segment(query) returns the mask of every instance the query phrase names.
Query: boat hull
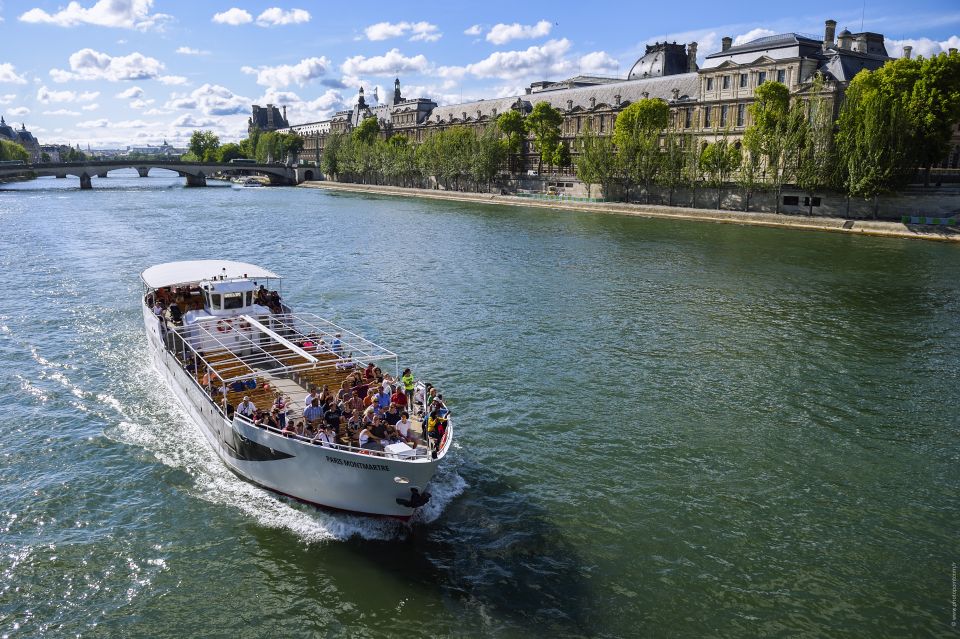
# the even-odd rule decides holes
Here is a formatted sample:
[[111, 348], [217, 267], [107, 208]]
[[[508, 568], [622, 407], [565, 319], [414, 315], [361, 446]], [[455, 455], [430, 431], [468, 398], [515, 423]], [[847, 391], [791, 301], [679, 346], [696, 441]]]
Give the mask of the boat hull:
[[159, 323], [149, 310], [144, 308], [144, 320], [153, 364], [186, 412], [224, 464], [240, 477], [256, 485], [291, 498], [320, 507], [366, 515], [381, 516], [405, 520], [412, 516], [414, 509], [397, 503], [397, 499], [409, 499], [413, 487], [423, 492], [432, 478], [439, 460], [429, 459], [406, 460], [390, 456], [372, 455], [316, 445], [277, 434], [240, 419], [227, 420], [193, 377], [164, 346]]

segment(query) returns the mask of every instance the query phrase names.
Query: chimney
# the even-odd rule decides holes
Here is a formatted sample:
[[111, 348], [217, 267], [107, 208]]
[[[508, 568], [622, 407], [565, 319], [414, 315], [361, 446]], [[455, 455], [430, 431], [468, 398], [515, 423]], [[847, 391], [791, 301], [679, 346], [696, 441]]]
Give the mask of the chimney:
[[596, 99], [595, 97], [591, 97], [590, 100], [590, 107], [591, 109], [595, 108], [596, 104]]
[[856, 50], [861, 53], [867, 53], [867, 38], [866, 34], [862, 33], [856, 35]]
[[697, 42], [692, 42], [687, 45], [688, 68], [688, 72], [696, 72], [698, 68], [696, 60], [697, 60]]
[[284, 104], [282, 107], [283, 116], [283, 120], [286, 122], [287, 120], [286, 107]]
[[568, 99], [567, 102], [567, 109], [568, 111], [572, 111], [573, 105], [573, 101], [572, 99]]
[[908, 59], [912, 58], [911, 57], [912, 51], [912, 46], [908, 45], [904, 45], [903, 48], [903, 58]]
[[732, 38], [728, 36], [722, 38], [722, 51], [726, 51], [730, 49], [732, 44]]
[[823, 45], [822, 44], [824, 50], [833, 46], [834, 44], [835, 30], [837, 24], [835, 20], [829, 19], [825, 21], [825, 25]]
[[843, 29], [840, 33], [838, 37], [838, 49], [849, 50], [851, 47], [851, 41], [852, 35], [847, 29]]

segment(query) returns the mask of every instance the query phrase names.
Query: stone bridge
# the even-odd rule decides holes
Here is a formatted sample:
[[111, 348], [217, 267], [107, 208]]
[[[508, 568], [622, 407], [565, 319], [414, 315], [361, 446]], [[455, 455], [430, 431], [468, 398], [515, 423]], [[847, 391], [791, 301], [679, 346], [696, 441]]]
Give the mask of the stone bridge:
[[174, 160], [108, 160], [99, 161], [90, 161], [47, 164], [7, 165], [0, 164], [0, 178], [28, 173], [37, 177], [48, 176], [63, 178], [69, 175], [79, 177], [81, 189], [92, 189], [92, 176], [106, 177], [109, 171], [124, 168], [135, 168], [141, 177], [146, 177], [151, 169], [157, 168], [173, 171], [186, 178], [186, 186], [206, 186], [206, 179], [216, 174], [227, 175], [263, 175], [269, 178], [271, 184], [282, 185], [294, 185], [306, 180], [312, 180], [319, 176], [319, 171], [311, 167], [295, 167], [278, 164], [244, 164], [193, 162]]

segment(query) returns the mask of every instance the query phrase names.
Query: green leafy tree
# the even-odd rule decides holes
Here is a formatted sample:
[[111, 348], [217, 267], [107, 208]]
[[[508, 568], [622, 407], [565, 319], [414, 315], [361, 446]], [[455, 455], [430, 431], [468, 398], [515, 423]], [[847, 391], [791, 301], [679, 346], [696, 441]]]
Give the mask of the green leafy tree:
[[686, 168], [686, 146], [696, 144], [690, 135], [667, 132], [664, 139], [660, 170], [657, 175], [657, 183], [668, 189], [668, 205], [674, 206], [674, 195], [676, 190], [688, 184]]
[[541, 173], [544, 161], [549, 163], [553, 156], [560, 138], [560, 127], [563, 121], [563, 117], [561, 113], [547, 102], [538, 102], [533, 108], [531, 113], [526, 117], [526, 127], [533, 136], [538, 150], [538, 173]]
[[191, 136], [188, 146], [189, 152], [199, 160], [206, 161], [216, 161], [216, 153], [220, 145], [219, 138], [211, 131], [199, 130], [195, 130]]
[[340, 167], [338, 161], [338, 150], [343, 140], [343, 134], [339, 133], [331, 133], [326, 139], [321, 157], [320, 168], [323, 173], [332, 177], [336, 180], [340, 172]]
[[758, 86], [754, 93], [755, 102], [749, 107], [753, 122], [744, 132], [744, 145], [753, 158], [760, 158], [762, 165], [762, 177], [776, 193], [776, 213], [780, 211], [781, 194], [784, 185], [794, 178], [798, 154], [803, 142], [803, 112], [799, 109], [791, 109], [790, 94], [786, 86], [777, 82], [768, 82]]
[[644, 185], [647, 203], [649, 202], [651, 187], [661, 167], [661, 155], [660, 140], [662, 132], [668, 127], [670, 114], [668, 104], [661, 99], [642, 99], [631, 104], [618, 114], [614, 126], [613, 137], [622, 171], [627, 180], [626, 192], [629, 196], [630, 182], [636, 182]]
[[588, 197], [592, 197], [592, 185], [599, 184], [604, 197], [609, 197], [611, 187], [618, 175], [618, 162], [613, 142], [609, 136], [602, 136], [593, 131], [589, 123], [577, 137], [575, 143], [578, 153], [575, 162], [576, 176], [588, 186]]
[[700, 166], [706, 178], [706, 183], [717, 190], [717, 209], [721, 209], [722, 197], [722, 190], [729, 180], [732, 173], [741, 165], [741, 154], [740, 149], [730, 144], [726, 132], [720, 138], [703, 149], [700, 156]]
[[227, 143], [219, 148], [217, 160], [222, 163], [226, 163], [233, 159], [236, 159], [245, 157], [239, 143]]
[[517, 157], [523, 150], [523, 145], [526, 139], [528, 133], [526, 124], [523, 115], [519, 110], [513, 109], [501, 114], [497, 119], [497, 127], [504, 138], [507, 150], [510, 155], [510, 173], [516, 173], [517, 169]]
[[377, 117], [370, 117], [363, 120], [352, 133], [356, 141], [362, 144], [367, 144], [372, 145], [379, 135], [380, 129]]
[[879, 75], [865, 70], [857, 74], [848, 86], [838, 121], [837, 146], [843, 183], [849, 197], [857, 197], [873, 201], [873, 214], [877, 214], [879, 195], [897, 190], [907, 184], [912, 174], [913, 158], [911, 131], [909, 117], [902, 100], [883, 89]]
[[23, 146], [17, 143], [5, 140], [0, 140], [0, 160], [9, 161], [18, 161], [29, 162], [30, 157], [29, 154]]
[[570, 149], [567, 143], [561, 142], [556, 145], [555, 151], [551, 160], [552, 164], [560, 168], [568, 168], [572, 163]]
[[800, 130], [798, 134], [802, 141], [799, 151], [796, 172], [796, 185], [808, 195], [808, 214], [812, 215], [813, 201], [816, 193], [836, 185], [836, 159], [834, 137], [833, 104], [823, 94], [823, 78], [818, 75], [810, 91], [810, 98], [806, 103], [798, 102], [794, 108], [806, 109], [805, 117], [798, 126]]
[[498, 174], [502, 165], [508, 154], [505, 143], [502, 139], [498, 128], [495, 124], [486, 128], [477, 140], [476, 152], [473, 159], [472, 173], [477, 183], [485, 184], [488, 190], [492, 182]]

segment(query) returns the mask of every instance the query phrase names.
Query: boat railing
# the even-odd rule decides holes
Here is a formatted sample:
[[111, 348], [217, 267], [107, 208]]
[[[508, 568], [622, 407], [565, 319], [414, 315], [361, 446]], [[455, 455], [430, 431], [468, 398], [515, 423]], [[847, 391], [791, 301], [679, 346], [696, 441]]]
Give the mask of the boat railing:
[[235, 414], [234, 419], [253, 427], [265, 430], [273, 434], [298, 441], [304, 444], [364, 455], [394, 459], [415, 460], [430, 458], [431, 454], [430, 449], [421, 449], [418, 445], [417, 449], [411, 449], [413, 455], [401, 456], [384, 451], [379, 451], [338, 443], [328, 443], [317, 441], [307, 437], [264, 424], [257, 424], [243, 415]]

